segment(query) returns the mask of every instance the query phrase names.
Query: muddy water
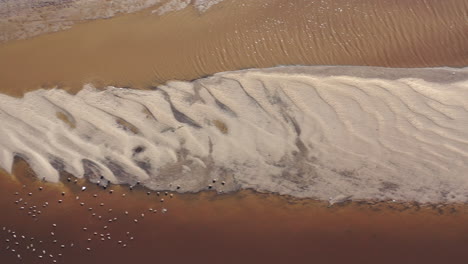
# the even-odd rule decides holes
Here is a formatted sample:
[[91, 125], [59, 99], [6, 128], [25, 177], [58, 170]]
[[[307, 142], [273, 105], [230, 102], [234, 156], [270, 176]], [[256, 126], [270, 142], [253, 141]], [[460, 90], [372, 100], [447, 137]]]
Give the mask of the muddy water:
[[93, 21], [75, 26], [70, 30], [48, 34], [22, 41], [13, 41], [0, 45], [0, 92], [20, 96], [26, 91], [44, 87], [60, 86], [71, 91], [80, 90], [84, 82], [92, 82], [99, 86], [108, 85], [127, 86], [137, 88], [148, 88], [172, 79], [188, 80], [222, 71], [254, 67], [267, 67], [286, 64], [369, 65], [395, 67], [462, 66], [468, 64], [467, 0], [419, 0], [415, 1], [399, 0], [380, 1], [360, 0], [289, 1], [285, 0], [227, 0], [201, 14], [192, 7], [160, 17], [147, 10], [138, 13], [120, 16], [110, 19]]
[[[367, 203], [352, 203], [329, 208], [324, 203], [245, 191], [228, 195], [217, 195], [213, 193], [167, 195], [152, 193], [137, 188], [131, 191], [125, 186], [110, 186], [105, 190], [73, 178], [68, 182], [65, 175], [63, 182], [57, 185], [49, 184], [36, 179], [25, 164], [21, 161], [16, 163], [14, 172], [15, 178], [3, 173], [1, 179], [0, 205], [2, 212], [0, 227], [6, 226], [6, 231], [0, 230], [0, 262], [5, 263], [20, 263], [16, 255], [20, 253], [24, 263], [51, 263], [54, 259], [61, 263], [128, 263], [132, 261], [179, 263], [183, 262], [208, 263], [215, 261], [225, 263], [434, 263], [465, 263], [468, 243], [468, 211], [466, 206], [454, 205], [421, 207], [417, 205], [388, 203], [371, 204]], [[25, 249], [26, 245], [32, 243], [36, 251]], [[8, 229], [16, 232], [17, 238], [8, 233]], [[37, 216], [27, 215], [30, 210]], [[88, 187], [85, 191], [81, 191], [82, 186]], [[16, 250], [14, 255], [11, 251], [11, 247]], [[36, 204], [36, 209], [28, 210]], [[41, 207], [47, 201], [49, 205]], [[14, 203], [23, 198], [19, 204]]]

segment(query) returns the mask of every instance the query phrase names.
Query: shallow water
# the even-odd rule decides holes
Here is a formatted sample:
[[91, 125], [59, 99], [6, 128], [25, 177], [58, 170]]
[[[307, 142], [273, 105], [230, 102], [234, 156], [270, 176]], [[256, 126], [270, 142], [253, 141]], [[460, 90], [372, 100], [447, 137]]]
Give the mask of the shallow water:
[[440, 1], [436, 0], [416, 1], [397, 0], [387, 1], [342, 0], [336, 1], [311, 1], [261, 0], [256, 1], [238, 0], [225, 0], [202, 14], [190, 7], [161, 17], [151, 13], [152, 9], [104, 20], [93, 21], [75, 26], [69, 30], [45, 35], [22, 41], [13, 41], [0, 46], [0, 92], [16, 95], [42, 87], [57, 86], [77, 92], [85, 82], [92, 82], [97, 86], [110, 85], [146, 88], [172, 80], [190, 80], [218, 72], [255, 67], [266, 67], [295, 64], [346, 65], [364, 65], [400, 67], [462, 66], [468, 64], [466, 24], [467, 1], [461, 0]]
[[[301, 200], [246, 191], [230, 195], [217, 195], [213, 192], [183, 195], [177, 194], [172, 198], [162, 195], [158, 197], [153, 191], [148, 197], [146, 190], [136, 189], [132, 191], [116, 185], [104, 190], [80, 181], [76, 184], [65, 179], [61, 184], [49, 184], [39, 181], [22, 162], [18, 161], [15, 166], [16, 179], [1, 173], [0, 205], [3, 210], [0, 227], [6, 226], [6, 231], [0, 230], [0, 261], [7, 263], [20, 263], [15, 254], [5, 248], [9, 245], [20, 253], [24, 264], [39, 260], [38, 255], [44, 255], [43, 263], [51, 263], [52, 258], [62, 263], [83, 263], [89, 261], [98, 262], [127, 263], [131, 261], [164, 261], [174, 263], [190, 262], [195, 263], [210, 262], [214, 260], [226, 263], [283, 263], [290, 260], [296, 263], [309, 263], [313, 261], [331, 263], [361, 263], [365, 262], [392, 263], [464, 263], [467, 256], [468, 230], [466, 205], [423, 207], [413, 204], [383, 203], [376, 204], [352, 203], [330, 207], [323, 203], [310, 200]], [[28, 207], [35, 205], [43, 211], [34, 218], [27, 215]], [[28, 202], [25, 210], [18, 210], [21, 205], [13, 202], [21, 198]], [[25, 245], [34, 243], [37, 252], [26, 250]], [[8, 229], [15, 230], [19, 239], [13, 239]], [[116, 222], [109, 223], [108, 219], [118, 217]], [[82, 185], [89, 188], [83, 192], [79, 191]], [[45, 209], [41, 205], [46, 201], [50, 203]], [[148, 208], [157, 209], [157, 213], [150, 212]], [[164, 203], [158, 202], [161, 197], [166, 198]], [[169, 210], [165, 213], [160, 213], [163, 207]], [[105, 234], [105, 241], [101, 241], [101, 234]], [[19, 240], [20, 246], [11, 245]], [[109, 232], [112, 239], [106, 239]], [[97, 230], [98, 236], [92, 235]], [[12, 241], [5, 242], [6, 237]], [[29, 242], [32, 235], [35, 239]], [[40, 253], [44, 249], [46, 254]], [[111, 188], [114, 192], [109, 194]], [[56, 201], [63, 200], [61, 204]]]
[[69, 29], [75, 24], [82, 22], [110, 18], [118, 15], [140, 11], [144, 9], [150, 8], [154, 14], [161, 15], [191, 7], [202, 13], [223, 0], [122, 0], [105, 1], [97, 0], [2, 0], [0, 3], [0, 42], [5, 42], [11, 40], [29, 38], [43, 34]]

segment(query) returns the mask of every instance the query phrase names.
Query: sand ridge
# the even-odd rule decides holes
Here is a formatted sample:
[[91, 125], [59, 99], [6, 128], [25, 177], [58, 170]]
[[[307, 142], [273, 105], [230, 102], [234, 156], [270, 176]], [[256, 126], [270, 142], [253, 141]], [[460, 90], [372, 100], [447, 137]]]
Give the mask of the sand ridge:
[[[258, 69], [221, 73], [191, 82], [173, 81], [149, 91], [109, 87], [102, 91], [88, 85], [74, 96], [62, 90], [40, 90], [28, 93], [22, 99], [1, 95], [0, 119], [3, 125], [0, 131], [1, 141], [0, 165], [10, 171], [15, 154], [27, 160], [39, 177], [56, 182], [62, 170], [79, 177], [85, 177], [94, 182], [100, 181], [101, 176], [111, 183], [134, 185], [138, 182], [153, 190], [175, 190], [178, 185], [190, 192], [212, 189], [211, 178], [224, 183], [215, 190], [222, 192], [250, 189], [338, 202], [344, 199], [389, 200], [428, 202], [467, 202], [468, 181], [465, 175], [468, 162], [467, 114], [468, 108], [468, 69], [419, 69], [411, 76], [411, 70], [364, 67], [345, 70], [366, 73], [359, 77], [352, 75], [323, 75], [323, 72], [340, 72], [340, 67], [316, 67], [297, 67], [289, 66], [262, 70]], [[431, 76], [444, 76], [439, 84]]]

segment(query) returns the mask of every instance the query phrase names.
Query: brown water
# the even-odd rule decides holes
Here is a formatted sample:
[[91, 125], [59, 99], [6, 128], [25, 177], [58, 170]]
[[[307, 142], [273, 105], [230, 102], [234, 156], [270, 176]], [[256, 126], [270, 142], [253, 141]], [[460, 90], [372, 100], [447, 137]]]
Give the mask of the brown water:
[[80, 90], [84, 82], [92, 82], [99, 86], [106, 85], [130, 86], [136, 88], [148, 88], [172, 79], [187, 80], [218, 72], [253, 67], [268, 67], [285, 64], [369, 65], [395, 67], [466, 66], [468, 62], [468, 27], [467, 18], [468, 2], [464, 0], [387, 0], [383, 1], [359, 0], [290, 1], [284, 0], [228, 0], [210, 9], [207, 13], [201, 14], [191, 8], [159, 17], [147, 10], [106, 20], [93, 21], [74, 26], [71, 30], [48, 34], [22, 41], [14, 41], [0, 45], [0, 92], [19, 96], [26, 91], [57, 85], [72, 91]]
[[[177, 194], [172, 198], [161, 193], [159, 197], [154, 193], [147, 195], [146, 190], [138, 189], [131, 191], [122, 186], [111, 186], [106, 191], [82, 181], [75, 183], [73, 178], [58, 185], [45, 183], [35, 179], [24, 162], [18, 162], [15, 166], [16, 179], [2, 172], [0, 183], [0, 207], [2, 211], [0, 226], [16, 231], [17, 239], [13, 239], [11, 234], [1, 230], [0, 259], [1, 263], [20, 263], [15, 254], [4, 249], [9, 245], [22, 255], [23, 263], [50, 263], [55, 258], [60, 263], [126, 263], [130, 262], [207, 263], [217, 262], [232, 263], [465, 263], [468, 252], [468, 211], [466, 205], [429, 206], [423, 207], [413, 204], [377, 203], [350, 203], [329, 208], [325, 203], [246, 191], [228, 195], [219, 195], [209, 192], [198, 194]], [[29, 207], [35, 205], [42, 211], [34, 218], [27, 214]], [[26, 251], [25, 245], [33, 242], [37, 252]], [[85, 192], [80, 191], [81, 186], [88, 186]], [[20, 204], [13, 203], [20, 198], [24, 198]], [[49, 202], [48, 207], [41, 207], [45, 201]], [[150, 208], [158, 210], [157, 213], [149, 212]], [[169, 209], [165, 214], [161, 212], [162, 208]], [[118, 221], [109, 223], [115, 216]], [[158, 200], [162, 197], [166, 200], [162, 203]], [[10, 238], [11, 242], [5, 242], [6, 237]], [[18, 240], [20, 245], [11, 245]], [[43, 260], [39, 259], [38, 255], [44, 255]], [[112, 239], [106, 239], [109, 232]], [[47, 254], [40, 254], [44, 248]], [[100, 240], [103, 233], [105, 242]], [[26, 200], [29, 205], [21, 205]], [[36, 238], [31, 242], [30, 236]], [[107, 191], [114, 190], [112, 194]]]

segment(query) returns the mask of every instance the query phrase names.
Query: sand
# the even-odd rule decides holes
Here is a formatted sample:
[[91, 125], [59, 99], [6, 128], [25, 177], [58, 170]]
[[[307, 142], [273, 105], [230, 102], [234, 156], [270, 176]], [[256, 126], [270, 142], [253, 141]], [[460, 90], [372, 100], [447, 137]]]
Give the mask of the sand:
[[189, 80], [222, 71], [290, 64], [351, 65], [364, 65], [397, 67], [467, 66], [468, 59], [467, 52], [466, 18], [467, 2], [462, 0], [435, 1], [409, 1], [403, 0], [381, 1], [296, 1], [293, 6], [286, 0], [265, 1], [228, 0], [211, 7], [201, 15], [198, 10], [190, 7], [161, 16], [152, 13], [152, 8], [136, 13], [118, 16], [109, 19], [92, 21], [76, 25], [68, 30], [19, 41], [13, 41], [0, 45], [0, 92], [20, 96], [26, 92], [42, 87], [59, 87], [75, 92], [81, 89], [84, 83], [91, 82], [100, 87], [107, 85], [145, 89], [170, 80]]
[[153, 190], [174, 190], [181, 185], [181, 192], [195, 192], [212, 189], [222, 193], [245, 189], [318, 199], [334, 203], [346, 200], [395, 200], [428, 203], [468, 202], [468, 180], [466, 176], [468, 157], [467, 113], [468, 105], [468, 68], [398, 69], [367, 67], [339, 67], [290, 66], [265, 69], [255, 69], [221, 73], [191, 82], [173, 81], [149, 91], [110, 87], [102, 91], [88, 86], [74, 96], [60, 89], [29, 92], [21, 99], [0, 95], [0, 116], [3, 126], [0, 130], [0, 166], [10, 172], [15, 155], [26, 159], [41, 179], [57, 183], [61, 171], [96, 182], [134, 185], [138, 182]]

